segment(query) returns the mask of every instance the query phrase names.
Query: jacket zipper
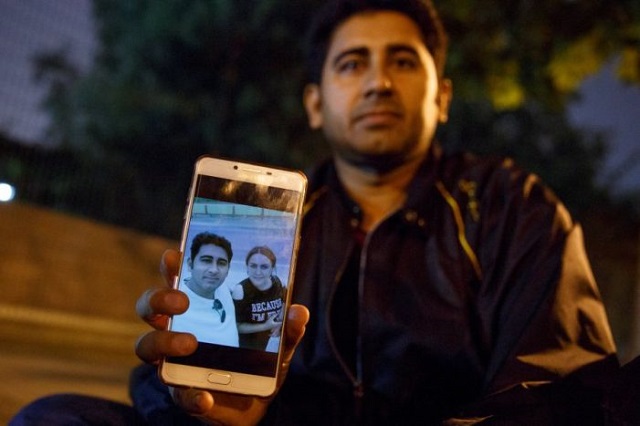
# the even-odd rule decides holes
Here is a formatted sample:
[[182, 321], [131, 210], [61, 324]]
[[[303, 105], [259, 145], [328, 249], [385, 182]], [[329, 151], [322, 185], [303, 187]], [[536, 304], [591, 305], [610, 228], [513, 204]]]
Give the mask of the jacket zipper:
[[358, 319], [356, 341], [356, 351], [355, 358], [356, 368], [354, 384], [354, 391], [355, 409], [356, 417], [359, 421], [362, 420], [363, 404], [365, 394], [363, 385], [364, 375], [364, 370], [363, 331], [364, 305], [364, 296], [365, 272], [367, 261], [367, 252], [371, 236], [375, 230], [375, 228], [367, 233], [363, 242], [360, 254], [358, 278], [358, 307]]
[[[360, 334], [360, 309], [361, 302], [360, 289], [361, 273], [359, 274], [358, 293], [358, 323], [356, 340], [356, 371], [354, 372], [349, 368], [342, 355], [338, 350], [334, 341], [333, 330], [331, 322], [331, 312], [336, 290], [343, 276], [353, 250], [355, 243], [351, 243], [348, 253], [343, 262], [334, 279], [333, 288], [329, 304], [327, 308], [327, 327], [330, 345], [341, 367], [351, 382], [353, 387], [356, 404], [355, 411], [359, 419], [360, 416], [360, 409], [363, 391], [361, 376], [362, 376], [361, 367], [358, 367], [361, 363]], [[361, 257], [360, 263], [363, 262]]]
[[350, 246], [349, 253], [335, 277], [330, 302], [327, 313], [327, 328], [331, 347], [343, 370], [351, 381], [353, 386], [354, 404], [354, 412], [358, 423], [362, 423], [363, 403], [365, 394], [363, 382], [364, 378], [363, 341], [362, 333], [364, 296], [364, 272], [366, 268], [367, 250], [373, 234], [380, 224], [395, 212], [391, 212], [388, 216], [373, 228], [367, 232], [361, 248], [359, 263], [357, 297], [358, 320], [356, 338], [355, 367], [356, 371], [352, 372], [335, 345], [331, 324], [331, 312], [333, 300], [337, 288], [346, 268], [355, 244], [352, 242]]

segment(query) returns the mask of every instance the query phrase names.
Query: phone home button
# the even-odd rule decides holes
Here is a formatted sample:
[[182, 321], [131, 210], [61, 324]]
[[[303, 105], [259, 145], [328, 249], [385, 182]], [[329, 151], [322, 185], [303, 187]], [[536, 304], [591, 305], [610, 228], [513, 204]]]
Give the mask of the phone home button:
[[229, 374], [215, 373], [210, 373], [207, 377], [207, 381], [211, 383], [217, 384], [228, 385], [231, 381], [231, 375]]

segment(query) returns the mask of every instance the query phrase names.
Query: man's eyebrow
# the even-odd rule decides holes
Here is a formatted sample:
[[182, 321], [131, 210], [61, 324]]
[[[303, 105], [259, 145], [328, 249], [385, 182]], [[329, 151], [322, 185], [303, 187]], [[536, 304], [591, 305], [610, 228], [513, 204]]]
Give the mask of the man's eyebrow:
[[341, 60], [345, 57], [352, 55], [363, 56], [367, 56], [369, 53], [369, 49], [365, 47], [355, 47], [343, 51], [336, 55], [331, 62], [334, 67], [338, 65]]
[[404, 44], [393, 44], [389, 46], [388, 45], [387, 50], [388, 52], [393, 54], [394, 53], [408, 53], [412, 54], [416, 56], [419, 56], [418, 52], [416, 48], [410, 45]]
[[[332, 63], [334, 67], [338, 65], [342, 59], [350, 55], [365, 56], [369, 56], [369, 49], [366, 47], [354, 47], [341, 52], [333, 58]], [[407, 53], [411, 54], [415, 56], [419, 56], [417, 49], [413, 46], [406, 44], [391, 44], [386, 48], [387, 52], [391, 54], [402, 53]]]

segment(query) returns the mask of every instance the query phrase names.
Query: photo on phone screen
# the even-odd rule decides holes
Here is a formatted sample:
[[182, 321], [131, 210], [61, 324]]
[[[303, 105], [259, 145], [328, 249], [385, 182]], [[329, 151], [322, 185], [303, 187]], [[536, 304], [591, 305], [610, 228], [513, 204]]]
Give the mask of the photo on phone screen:
[[[199, 343], [196, 352], [188, 356], [167, 358], [164, 363], [180, 366], [194, 367], [198, 369], [229, 372], [276, 379], [280, 344], [287, 299], [291, 288], [301, 208], [306, 180], [301, 174], [293, 174], [303, 185], [293, 189], [283, 188], [277, 184], [278, 176], [284, 171], [264, 169], [261, 173], [238, 173], [223, 177], [197, 173], [185, 219], [182, 244], [183, 260], [175, 287], [186, 293], [190, 301], [189, 309], [183, 314], [174, 316], [169, 324], [172, 331], [193, 333]], [[173, 382], [172, 377], [183, 373], [175, 369], [165, 369], [163, 376]]]

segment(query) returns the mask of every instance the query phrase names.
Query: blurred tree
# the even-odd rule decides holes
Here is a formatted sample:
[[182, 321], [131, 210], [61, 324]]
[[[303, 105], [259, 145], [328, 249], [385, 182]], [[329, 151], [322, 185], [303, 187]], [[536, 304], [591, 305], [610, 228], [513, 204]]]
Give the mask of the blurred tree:
[[100, 44], [93, 72], [79, 79], [60, 51], [39, 58], [39, 77], [50, 82], [51, 91], [46, 106], [55, 119], [49, 136], [60, 145], [68, 147], [84, 159], [97, 163], [95, 177], [106, 185], [101, 219], [177, 237], [184, 207], [182, 201], [187, 189], [194, 159], [206, 153], [289, 166], [302, 163], [325, 150], [324, 145], [303, 141], [312, 138], [307, 132], [300, 101], [303, 66], [299, 56], [301, 40], [298, 35], [304, 32], [306, 8], [304, 2], [288, 5], [282, 1], [266, 0], [258, 2], [251, 0], [220, 1], [194, 0], [117, 2], [96, 0], [94, 4]]
[[[90, 165], [82, 179], [92, 179], [102, 198], [92, 206], [101, 219], [176, 238], [184, 209], [182, 203], [195, 157], [206, 153], [305, 168], [327, 152], [318, 135], [308, 132], [299, 97], [304, 77], [301, 48], [310, 13], [322, 0], [181, 0], [120, 2], [93, 0], [100, 44], [93, 72], [81, 77], [64, 61], [64, 51], [42, 56], [39, 61], [39, 77], [50, 82], [51, 92], [46, 104], [54, 119], [50, 137]], [[560, 0], [436, 0], [450, 33], [451, 47], [448, 71], [454, 81], [456, 100], [450, 123], [441, 134], [448, 149], [468, 149], [513, 155], [553, 184], [563, 198], [569, 194], [583, 200], [594, 190], [593, 177], [603, 150], [596, 137], [586, 138], [569, 128], [562, 109], [584, 77], [597, 71], [603, 62], [614, 55], [622, 55], [620, 76], [630, 82], [640, 82], [640, 9], [637, 0], [604, 0], [582, 1]]]
[[625, 82], [640, 84], [640, 1], [630, 0], [434, 0], [442, 14], [452, 42], [448, 69], [456, 84], [456, 92], [464, 98], [490, 99], [496, 109], [512, 109], [522, 106], [526, 100], [535, 100], [560, 110], [574, 94], [583, 79], [598, 72], [604, 63], [616, 56], [621, 57], [618, 74]]

